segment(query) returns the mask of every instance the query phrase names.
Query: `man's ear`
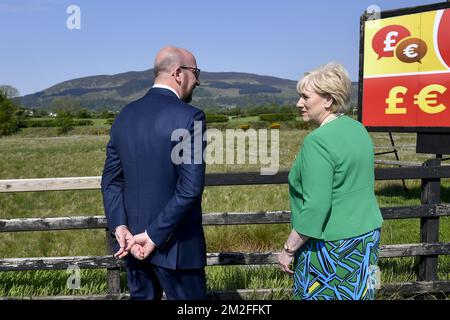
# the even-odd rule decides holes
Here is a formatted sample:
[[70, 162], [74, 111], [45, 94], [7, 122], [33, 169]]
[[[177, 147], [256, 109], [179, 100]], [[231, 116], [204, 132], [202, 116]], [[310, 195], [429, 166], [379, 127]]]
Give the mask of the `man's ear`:
[[182, 71], [181, 68], [177, 67], [179, 68], [177, 68], [173, 71], [172, 76], [174, 76], [175, 80], [179, 83], [181, 82], [181, 75]]

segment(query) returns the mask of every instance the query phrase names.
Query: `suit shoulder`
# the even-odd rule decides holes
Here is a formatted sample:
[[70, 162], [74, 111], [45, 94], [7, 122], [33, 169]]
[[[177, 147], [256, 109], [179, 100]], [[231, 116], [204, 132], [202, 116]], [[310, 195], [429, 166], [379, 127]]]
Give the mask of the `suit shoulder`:
[[186, 114], [196, 118], [201, 117], [205, 117], [204, 111], [183, 101], [179, 100], [179, 106], [183, 113], [184, 112]]
[[144, 97], [138, 99], [127, 104], [122, 108], [118, 115], [118, 116], [125, 115], [131, 112], [134, 108], [142, 103], [144, 99]]

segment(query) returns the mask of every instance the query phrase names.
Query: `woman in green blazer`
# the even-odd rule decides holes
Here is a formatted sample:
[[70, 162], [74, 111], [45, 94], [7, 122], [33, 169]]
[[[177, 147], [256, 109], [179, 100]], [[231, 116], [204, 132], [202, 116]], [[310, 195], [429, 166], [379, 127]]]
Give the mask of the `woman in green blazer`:
[[[279, 264], [282, 270], [294, 275], [294, 299], [332, 299], [347, 300], [374, 299], [376, 286], [378, 250], [381, 226], [383, 221], [374, 192], [374, 150], [372, 140], [362, 124], [344, 115], [347, 108], [351, 90], [351, 83], [347, 71], [338, 63], [330, 63], [308, 73], [298, 82], [297, 87], [300, 97], [297, 106], [303, 121], [313, 123], [319, 126], [306, 137], [289, 173], [289, 189], [292, 230], [279, 257]], [[288, 266], [295, 260], [293, 271]]]

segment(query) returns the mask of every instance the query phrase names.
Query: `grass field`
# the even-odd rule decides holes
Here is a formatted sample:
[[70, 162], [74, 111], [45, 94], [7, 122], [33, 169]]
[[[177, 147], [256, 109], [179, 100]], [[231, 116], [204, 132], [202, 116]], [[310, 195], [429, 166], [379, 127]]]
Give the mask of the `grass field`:
[[258, 121], [260, 120], [259, 116], [251, 116], [247, 117], [236, 117], [231, 119], [230, 122], [238, 124], [250, 122], [254, 121]]
[[110, 126], [111, 125], [107, 124], [107, 119], [88, 119], [94, 122], [93, 126], [99, 128], [109, 128]]
[[[108, 136], [104, 134], [72, 131], [71, 135], [59, 137], [49, 128], [29, 128], [14, 136], [0, 139], [0, 179], [43, 178], [54, 177], [101, 176]], [[2, 257], [28, 257], [84, 255], [106, 255], [104, 230], [83, 230], [79, 231], [66, 231], [11, 233], [0, 233], [0, 252]], [[8, 193], [0, 194], [0, 218], [75, 216], [84, 215], [103, 215], [103, 210], [100, 190], [86, 191]], [[82, 270], [81, 289], [73, 290], [67, 288], [66, 283], [68, 276], [65, 271], [11, 272], [0, 272], [0, 296], [17, 296], [71, 294], [106, 294], [106, 272], [102, 270]], [[204, 191], [203, 206], [205, 212], [236, 211], [289, 210], [287, 185], [264, 185], [260, 186], [208, 187]], [[289, 232], [289, 225], [251, 225], [245, 226], [205, 227], [208, 252], [242, 251], [247, 252], [279, 251]], [[207, 268], [208, 289], [213, 290], [247, 288], [290, 288], [293, 280], [279, 271], [275, 266], [252, 267], [224, 266]], [[404, 192], [401, 181], [376, 181], [376, 194], [380, 206], [416, 205], [420, 203], [420, 181], [410, 180], [407, 183], [408, 191]], [[381, 244], [419, 243], [419, 219], [414, 219], [384, 221]], [[382, 272], [382, 282], [414, 281], [417, 268], [417, 259], [413, 258], [381, 259], [379, 264]], [[280, 130], [280, 170], [288, 170], [307, 132], [299, 130]], [[414, 149], [407, 146], [415, 143], [415, 134], [394, 134], [395, 144], [406, 146], [399, 153], [400, 161], [423, 161], [432, 155], [416, 155]], [[207, 172], [259, 171], [259, 165], [212, 165], [207, 167]], [[450, 219], [445, 217], [440, 220], [440, 242], [450, 242]], [[450, 279], [450, 258], [446, 256], [439, 258], [439, 278]], [[450, 202], [450, 179], [443, 179], [441, 189], [442, 202]], [[389, 136], [385, 133], [372, 134], [375, 145], [381, 147], [389, 145]], [[383, 159], [394, 159], [393, 155], [383, 155]], [[121, 283], [125, 292], [125, 277]], [[271, 298], [289, 298], [283, 295]]]

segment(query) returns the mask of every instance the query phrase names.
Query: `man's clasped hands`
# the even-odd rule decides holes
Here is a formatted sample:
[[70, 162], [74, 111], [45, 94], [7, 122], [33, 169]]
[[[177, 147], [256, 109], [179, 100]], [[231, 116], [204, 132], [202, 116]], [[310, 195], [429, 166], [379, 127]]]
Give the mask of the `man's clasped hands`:
[[148, 235], [145, 231], [141, 233], [137, 234], [133, 236], [132, 234], [126, 226], [118, 226], [115, 231], [115, 236], [120, 247], [119, 251], [118, 251], [113, 255], [117, 258], [122, 259], [130, 253], [137, 259], [142, 260], [149, 256], [155, 248], [155, 244], [151, 240]]

